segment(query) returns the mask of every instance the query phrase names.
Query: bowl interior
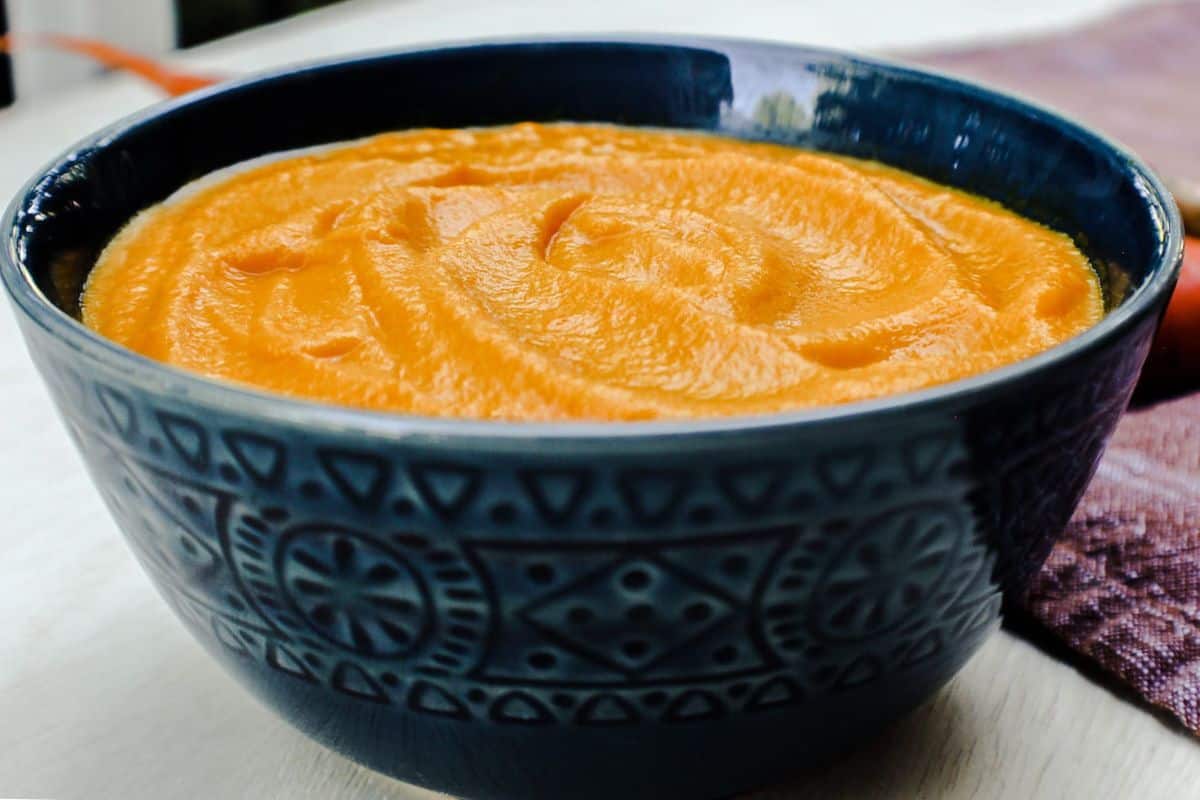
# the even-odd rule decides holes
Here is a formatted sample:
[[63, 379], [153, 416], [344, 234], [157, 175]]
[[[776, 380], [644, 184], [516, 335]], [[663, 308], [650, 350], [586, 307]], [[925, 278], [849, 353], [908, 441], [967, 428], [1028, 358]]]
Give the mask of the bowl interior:
[[391, 129], [499, 124], [524, 120], [574, 120], [709, 130], [744, 138], [775, 141], [877, 160], [1000, 201], [1016, 211], [1074, 236], [1099, 271], [1110, 311], [1128, 300], [1165, 263], [1170, 213], [1153, 178], [1137, 164], [1090, 133], [1041, 110], [976, 87], [919, 72], [825, 52], [761, 44], [696, 40], [674, 42], [560, 42], [482, 45], [368, 57], [247, 80], [158, 109], [95, 136], [49, 170], [14, 206], [12, 243], [17, 259], [41, 293], [62, 311], [77, 317], [81, 288], [98, 252], [129, 218], [191, 180], [228, 165], [276, 151], [360, 137]]

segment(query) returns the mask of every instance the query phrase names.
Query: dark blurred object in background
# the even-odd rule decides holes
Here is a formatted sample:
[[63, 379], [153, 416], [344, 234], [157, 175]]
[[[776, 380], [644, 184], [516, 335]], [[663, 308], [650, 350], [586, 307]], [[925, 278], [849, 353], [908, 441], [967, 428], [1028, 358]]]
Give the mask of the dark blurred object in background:
[[[6, 54], [0, 53], [0, 108], [10, 105], [13, 101], [14, 96], [10, 58]], [[0, 0], [0, 37], [8, 33], [6, 13], [3, 0]]]
[[175, 0], [177, 25], [177, 44], [181, 47], [188, 47], [259, 25], [278, 20], [291, 15], [323, 6], [331, 5], [342, 0]]

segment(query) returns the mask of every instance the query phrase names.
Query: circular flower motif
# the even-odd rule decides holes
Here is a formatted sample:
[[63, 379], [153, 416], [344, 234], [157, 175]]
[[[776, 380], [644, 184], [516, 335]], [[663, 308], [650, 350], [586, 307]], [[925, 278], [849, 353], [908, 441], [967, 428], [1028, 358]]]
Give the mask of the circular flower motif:
[[849, 640], [865, 639], [907, 622], [918, 613], [941, 583], [960, 546], [966, 526], [953, 510], [943, 506], [924, 506], [893, 511], [866, 521], [860, 526], [858, 534], [834, 557], [814, 592], [812, 627], [826, 638]]
[[399, 556], [384, 546], [358, 534], [335, 530], [313, 530], [302, 532], [290, 538], [279, 551], [279, 572], [285, 594], [308, 624], [323, 637], [344, 648], [366, 655], [383, 657], [405, 655], [417, 646], [430, 626], [428, 591], [415, 571]]

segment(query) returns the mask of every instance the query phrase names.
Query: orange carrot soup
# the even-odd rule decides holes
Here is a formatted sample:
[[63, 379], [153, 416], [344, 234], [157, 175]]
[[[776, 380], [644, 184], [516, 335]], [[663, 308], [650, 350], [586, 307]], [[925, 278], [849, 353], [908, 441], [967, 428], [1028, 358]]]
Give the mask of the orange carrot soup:
[[412, 414], [514, 420], [628, 420], [753, 414], [848, 402], [933, 386], [1024, 359], [1084, 331], [1104, 314], [1099, 281], [1072, 240], [990, 202], [878, 164], [701, 134], [577, 124], [522, 125], [466, 130], [415, 130], [247, 165], [204, 179], [137, 217], [104, 250], [83, 293], [83, 320], [89, 327], [136, 352], [210, 377], [331, 403]]

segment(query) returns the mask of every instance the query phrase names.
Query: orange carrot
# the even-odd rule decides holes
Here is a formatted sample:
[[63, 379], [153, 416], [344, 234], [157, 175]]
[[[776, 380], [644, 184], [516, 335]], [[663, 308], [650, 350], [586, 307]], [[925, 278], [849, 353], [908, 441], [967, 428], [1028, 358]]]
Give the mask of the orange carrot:
[[26, 33], [17, 35], [0, 36], [0, 53], [9, 52], [18, 47], [33, 46], [45, 46], [75, 53], [92, 59], [107, 67], [135, 74], [173, 96], [182, 94], [208, 86], [221, 80], [215, 77], [182, 72], [166, 67], [151, 59], [101, 41], [80, 37], [59, 34]]
[[1200, 388], [1200, 238], [1189, 236], [1185, 240], [1184, 262], [1179, 280], [1156, 338], [1143, 378], [1153, 390], [1174, 393]]

